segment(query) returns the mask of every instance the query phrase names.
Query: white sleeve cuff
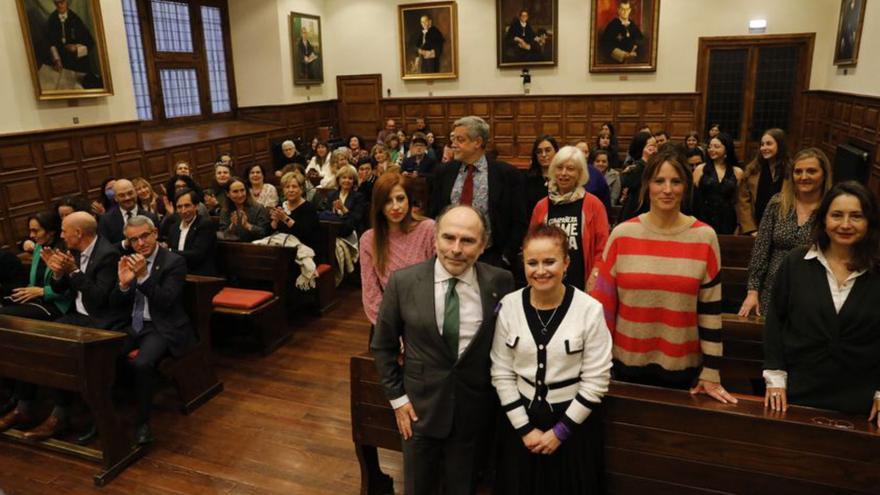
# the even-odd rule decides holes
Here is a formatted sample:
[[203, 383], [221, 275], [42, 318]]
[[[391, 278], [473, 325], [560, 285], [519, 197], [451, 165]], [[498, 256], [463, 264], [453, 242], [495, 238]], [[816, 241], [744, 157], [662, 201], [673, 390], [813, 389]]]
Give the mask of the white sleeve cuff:
[[76, 44], [77, 52], [77, 57], [80, 58], [86, 57], [88, 54], [88, 50], [87, 46], [79, 44], [77, 46]]
[[50, 54], [53, 61], [54, 62], [60, 60], [60, 55], [57, 48], [58, 47], [52, 46], [50, 48]]
[[880, 390], [876, 391], [875, 390], [874, 399], [876, 401], [880, 400]]
[[395, 410], [411, 402], [406, 394], [393, 400], [390, 400], [390, 404]]
[[783, 370], [764, 370], [763, 375], [767, 388], [781, 388], [785, 389], [787, 384], [787, 372]]

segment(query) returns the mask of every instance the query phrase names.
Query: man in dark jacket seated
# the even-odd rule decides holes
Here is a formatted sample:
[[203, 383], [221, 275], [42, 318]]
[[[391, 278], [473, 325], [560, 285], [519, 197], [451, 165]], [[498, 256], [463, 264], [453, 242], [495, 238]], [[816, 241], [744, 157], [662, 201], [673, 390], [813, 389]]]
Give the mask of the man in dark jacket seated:
[[187, 274], [217, 276], [215, 257], [217, 238], [217, 225], [210, 219], [198, 214], [198, 206], [200, 199], [197, 192], [189, 189], [184, 189], [177, 193], [175, 199], [175, 215], [169, 216], [162, 226], [161, 238], [165, 240], [168, 249], [184, 258], [187, 266]]

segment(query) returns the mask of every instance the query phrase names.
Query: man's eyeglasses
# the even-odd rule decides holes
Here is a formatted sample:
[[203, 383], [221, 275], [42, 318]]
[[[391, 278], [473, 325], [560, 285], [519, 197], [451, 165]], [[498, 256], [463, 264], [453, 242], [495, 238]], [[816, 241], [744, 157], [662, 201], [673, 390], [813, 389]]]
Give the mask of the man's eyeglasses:
[[135, 245], [139, 242], [146, 242], [150, 236], [154, 234], [153, 230], [137, 236], [127, 238], [130, 245]]

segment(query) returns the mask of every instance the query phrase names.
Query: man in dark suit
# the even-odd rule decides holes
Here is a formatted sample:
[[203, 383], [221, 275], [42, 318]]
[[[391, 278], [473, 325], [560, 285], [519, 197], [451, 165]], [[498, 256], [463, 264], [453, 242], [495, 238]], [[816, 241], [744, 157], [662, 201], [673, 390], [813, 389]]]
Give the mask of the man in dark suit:
[[322, 62], [320, 56], [309, 41], [309, 32], [307, 26], [303, 25], [301, 28], [301, 34], [299, 43], [297, 44], [299, 61], [301, 69], [301, 76], [309, 80], [319, 80], [323, 78], [322, 73]]
[[175, 203], [175, 214], [169, 217], [162, 225], [162, 232], [160, 237], [164, 239], [170, 251], [184, 257], [188, 274], [214, 276], [218, 274], [216, 266], [215, 257], [217, 239], [216, 235], [217, 229], [216, 224], [209, 219], [199, 215], [197, 206], [199, 202], [198, 193], [189, 189], [184, 189], [176, 194]]
[[525, 198], [522, 174], [514, 167], [504, 162], [491, 160], [486, 157], [486, 147], [489, 137], [489, 125], [478, 116], [462, 117], [454, 123], [450, 139], [456, 160], [435, 171], [430, 208], [432, 217], [450, 204], [468, 204], [473, 206], [488, 218], [490, 238], [480, 261], [510, 270], [516, 262], [522, 240], [527, 229], [530, 212], [525, 212]]
[[113, 244], [122, 252], [131, 248], [124, 241], [124, 227], [127, 220], [138, 215], [148, 216], [155, 224], [159, 221], [154, 214], [140, 209], [138, 203], [136, 191], [132, 182], [126, 179], [119, 179], [114, 184], [114, 199], [119, 207], [110, 210], [101, 216], [99, 223], [99, 235]]
[[[72, 289], [76, 295], [74, 307], [71, 312], [56, 320], [61, 323], [105, 329], [117, 329], [130, 313], [130, 306], [110, 303], [109, 297], [116, 283], [116, 268], [120, 255], [116, 248], [104, 239], [96, 235], [97, 225], [95, 220], [90, 214], [83, 212], [74, 212], [65, 217], [62, 223], [61, 235], [71, 252], [66, 252], [46, 247], [41, 250], [41, 256], [53, 274], [51, 285], [53, 291], [60, 294]], [[49, 417], [36, 427], [24, 433], [25, 437], [32, 440], [45, 440], [67, 430], [70, 405], [74, 396], [68, 392], [53, 390], [52, 396], [55, 407]], [[0, 430], [31, 422], [31, 404], [36, 397], [36, 387], [29, 385], [21, 387], [18, 408], [0, 422]]]
[[49, 14], [46, 25], [47, 38], [50, 45], [48, 58], [54, 70], [59, 71], [66, 69], [88, 74], [83, 81], [83, 87], [88, 88], [99, 88], [103, 86], [96, 65], [92, 63], [96, 61], [95, 44], [94, 39], [88, 28], [81, 18], [69, 8], [67, 0], [54, 0], [56, 10]]
[[543, 58], [542, 50], [546, 40], [546, 35], [538, 36], [529, 22], [529, 12], [526, 10], [521, 10], [516, 18], [513, 19], [504, 34], [504, 38], [505, 62], [521, 62], [538, 61]]
[[118, 284], [110, 294], [110, 304], [132, 308], [125, 327], [126, 337], [121, 358], [133, 373], [137, 400], [137, 443], [142, 444], [152, 443], [153, 437], [149, 424], [150, 409], [158, 375], [156, 368], [160, 360], [169, 353], [175, 356], [180, 356], [193, 341], [193, 331], [181, 301], [187, 271], [184, 258], [158, 246], [158, 232], [151, 219], [143, 216], [136, 216], [126, 222], [125, 235], [134, 250], [134, 254], [120, 258], [117, 267]]
[[[488, 455], [486, 443], [479, 440], [491, 430], [496, 401], [489, 374], [490, 361], [489, 352], [493, 338], [498, 301], [514, 289], [511, 273], [476, 261], [488, 242], [485, 220], [477, 210], [469, 206], [453, 206], [437, 217], [436, 258], [394, 272], [386, 287], [371, 345], [381, 382], [392, 405], [403, 441], [406, 495], [433, 494], [437, 486], [446, 486], [446, 494], [472, 494], [475, 488], [476, 466], [482, 454]], [[398, 360], [401, 338], [405, 349], [405, 363], [402, 368]], [[428, 304], [432, 311], [424, 311]]]
[[420, 17], [421, 30], [414, 34], [413, 42], [418, 52], [420, 63], [420, 73], [436, 73], [441, 71], [441, 59], [445, 42], [445, 38], [438, 28], [434, 27], [432, 19], [429, 15], [424, 15]]
[[437, 164], [436, 160], [427, 156], [427, 142], [424, 137], [424, 134], [415, 134], [411, 142], [410, 151], [410, 156], [404, 160], [401, 167], [403, 175], [408, 176], [416, 176], [428, 178], [432, 177]]

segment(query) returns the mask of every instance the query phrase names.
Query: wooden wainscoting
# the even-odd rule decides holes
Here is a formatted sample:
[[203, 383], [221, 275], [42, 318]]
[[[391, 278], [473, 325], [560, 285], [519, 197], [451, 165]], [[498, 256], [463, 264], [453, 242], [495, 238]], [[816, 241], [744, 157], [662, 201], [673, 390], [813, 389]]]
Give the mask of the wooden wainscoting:
[[615, 123], [621, 153], [625, 152], [633, 135], [644, 124], [655, 130], [665, 129], [673, 140], [683, 140], [688, 131], [696, 128], [699, 94], [693, 93], [644, 95], [626, 94], [617, 95], [509, 96], [482, 96], [431, 98], [395, 98], [382, 100], [382, 114], [384, 119], [392, 118], [411, 131], [417, 117], [425, 117], [430, 128], [444, 142], [455, 119], [468, 115], [477, 115], [487, 120], [491, 126], [491, 140], [500, 157], [510, 159], [528, 159], [534, 139], [545, 134], [553, 135], [564, 145], [586, 138], [592, 144], [603, 122]]
[[244, 107], [239, 107], [237, 115], [240, 119], [271, 124], [280, 128], [269, 135], [272, 143], [293, 137], [300, 137], [309, 142], [317, 134], [320, 127], [330, 127], [338, 129], [337, 103], [335, 99], [324, 101], [285, 105], [275, 105]]
[[861, 147], [869, 146], [872, 156], [872, 166], [869, 178], [869, 186], [876, 194], [880, 195], [880, 138], [880, 97], [874, 97], [826, 91], [811, 91], [806, 93], [806, 114], [802, 134], [802, 142], [804, 146], [815, 146], [821, 148], [833, 162], [837, 145], [853, 142]]

